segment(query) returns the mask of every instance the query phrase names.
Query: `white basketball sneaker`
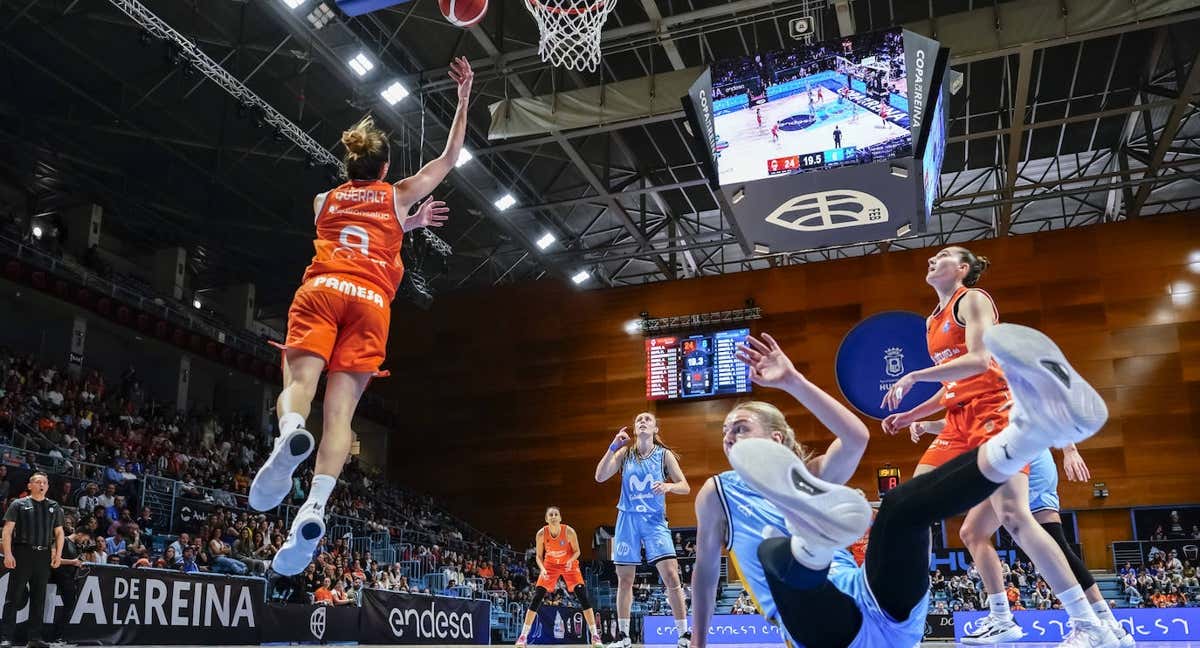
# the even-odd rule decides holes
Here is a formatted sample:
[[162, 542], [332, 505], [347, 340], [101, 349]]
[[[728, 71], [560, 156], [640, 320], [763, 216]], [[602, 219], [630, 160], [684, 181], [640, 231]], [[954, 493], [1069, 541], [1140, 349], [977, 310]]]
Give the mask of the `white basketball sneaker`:
[[607, 648], [631, 648], [632, 643], [626, 632], [618, 632], [617, 638], [612, 642], [607, 645]]
[[845, 486], [822, 481], [808, 471], [803, 461], [784, 445], [764, 439], [746, 439], [735, 443], [729, 452], [729, 459], [733, 467], [747, 484], [778, 507], [784, 516], [790, 532], [813, 545], [832, 548], [845, 548], [864, 534], [872, 521], [872, 509], [864, 497], [856, 491]]
[[988, 645], [1016, 641], [1025, 635], [1023, 630], [1010, 616], [1007, 620], [1002, 620], [989, 613], [976, 624], [974, 630], [964, 634], [961, 642], [965, 645]]
[[259, 511], [268, 511], [277, 508], [292, 488], [292, 475], [295, 470], [312, 452], [315, 446], [314, 438], [308, 431], [300, 427], [277, 437], [273, 450], [256, 475], [250, 487], [248, 500], [251, 507]]
[[1104, 623], [1119, 641], [1121, 648], [1136, 648], [1136, 640], [1118, 620], [1112, 620], [1104, 620]]
[[1016, 402], [1013, 417], [1020, 426], [1032, 426], [1036, 432], [1044, 434], [1055, 448], [1083, 441], [1099, 431], [1108, 418], [1107, 406], [1096, 390], [1075, 371], [1056, 344], [1039, 330], [1014, 324], [997, 324], [984, 333], [984, 344], [1003, 370]]
[[1119, 648], [1120, 642], [1105, 625], [1078, 621], [1074, 621], [1072, 630], [1058, 646], [1058, 648]]
[[273, 560], [272, 567], [278, 574], [292, 576], [302, 572], [312, 560], [316, 546], [325, 532], [324, 507], [307, 502], [299, 510], [296, 517], [293, 521], [289, 535]]

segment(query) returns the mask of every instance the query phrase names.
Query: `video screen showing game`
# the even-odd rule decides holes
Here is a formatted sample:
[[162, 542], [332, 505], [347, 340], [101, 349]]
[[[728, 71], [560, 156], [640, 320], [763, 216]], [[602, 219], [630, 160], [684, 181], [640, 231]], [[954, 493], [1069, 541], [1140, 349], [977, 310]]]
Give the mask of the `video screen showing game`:
[[807, 46], [715, 61], [712, 67], [712, 105], [717, 140], [716, 149], [719, 182], [723, 185], [758, 180], [773, 176], [912, 155], [906, 66], [902, 29], [892, 29]]

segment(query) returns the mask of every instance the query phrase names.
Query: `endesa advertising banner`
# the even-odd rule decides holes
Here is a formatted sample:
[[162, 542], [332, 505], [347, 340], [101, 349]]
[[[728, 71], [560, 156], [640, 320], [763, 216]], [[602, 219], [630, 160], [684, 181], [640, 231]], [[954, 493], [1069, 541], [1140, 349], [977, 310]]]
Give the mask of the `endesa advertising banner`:
[[[774, 625], [758, 614], [745, 614], [743, 615], [714, 615], [708, 633], [708, 644], [783, 644], [784, 640], [779, 628]], [[675, 644], [678, 638], [678, 633], [672, 616], [645, 616], [644, 621], [644, 636], [643, 640], [645, 644]]]
[[424, 596], [378, 590], [367, 590], [361, 608], [359, 644], [425, 644], [434, 645], [457, 644], [488, 644], [490, 640], [490, 601], [485, 599], [478, 600]]
[[[1196, 641], [1200, 639], [1200, 608], [1145, 608], [1141, 609], [1114, 609], [1114, 615], [1138, 642]], [[1070, 630], [1067, 613], [1059, 610], [1042, 611], [1013, 611], [1014, 617], [1027, 634], [1015, 643], [1056, 643], [1061, 641]], [[980, 612], [959, 612], [954, 614], [954, 637], [959, 640], [967, 633], [974, 630], [976, 625], [987, 613]]]

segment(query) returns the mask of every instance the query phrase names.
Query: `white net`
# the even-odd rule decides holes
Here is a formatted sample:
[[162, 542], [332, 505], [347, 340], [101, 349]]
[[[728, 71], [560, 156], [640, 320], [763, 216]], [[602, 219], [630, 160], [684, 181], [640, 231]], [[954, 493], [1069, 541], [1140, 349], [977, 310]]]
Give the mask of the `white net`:
[[601, 60], [600, 42], [601, 29], [609, 14], [615, 7], [617, 0], [524, 0], [526, 7], [534, 17], [539, 27], [539, 54], [543, 61], [569, 69], [595, 71]]

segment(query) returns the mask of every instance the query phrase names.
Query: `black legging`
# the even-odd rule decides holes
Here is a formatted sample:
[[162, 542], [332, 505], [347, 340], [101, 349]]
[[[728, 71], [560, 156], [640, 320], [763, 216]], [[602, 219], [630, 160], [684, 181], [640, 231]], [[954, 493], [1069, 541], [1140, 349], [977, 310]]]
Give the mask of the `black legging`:
[[[985, 478], [977, 467], [977, 449], [957, 457], [931, 472], [915, 478], [886, 494], [871, 530], [865, 565], [867, 581], [881, 609], [896, 621], [906, 620], [917, 605], [927, 594], [930, 545], [929, 528], [933, 522], [960, 514], [988, 498], [1000, 485]], [[789, 538], [774, 538], [762, 542], [758, 552], [780, 618], [792, 637], [807, 648], [846, 648], [861, 629], [862, 615], [856, 602], [827, 581], [828, 569], [817, 571], [802, 566], [792, 557]]]
[[1040, 525], [1055, 541], [1059, 546], [1082, 589], [1086, 590], [1095, 585], [1095, 579], [1082, 560], [1074, 551], [1067, 539], [1061, 522], [1048, 522]]

